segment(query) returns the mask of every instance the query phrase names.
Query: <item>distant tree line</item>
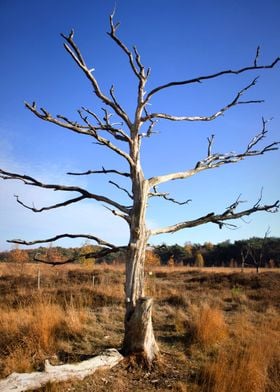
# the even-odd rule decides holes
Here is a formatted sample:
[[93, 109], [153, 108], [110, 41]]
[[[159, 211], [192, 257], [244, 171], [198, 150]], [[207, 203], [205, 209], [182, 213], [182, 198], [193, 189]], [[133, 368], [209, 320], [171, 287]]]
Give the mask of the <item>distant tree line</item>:
[[280, 238], [271, 237], [269, 238], [260, 238], [254, 237], [247, 240], [240, 240], [233, 243], [228, 240], [215, 245], [209, 242], [202, 244], [204, 245], [187, 243], [183, 246], [176, 244], [171, 246], [164, 244], [155, 247], [154, 252], [160, 257], [161, 265], [173, 264], [177, 264], [201, 267], [242, 267], [246, 268], [247, 266], [278, 268], [280, 267]]
[[[177, 244], [171, 245], [163, 244], [156, 246], [150, 246], [146, 252], [146, 265], [183, 265], [199, 267], [237, 267], [244, 268], [249, 267], [264, 268], [280, 268], [280, 238], [273, 237], [265, 238], [260, 238], [254, 237], [246, 240], [239, 240], [232, 243], [228, 240], [215, 245], [209, 242], [202, 244], [197, 244], [187, 243], [183, 246]], [[52, 246], [26, 250], [16, 247], [9, 251], [0, 252], [0, 262], [15, 262], [22, 264], [34, 261], [38, 255], [47, 261], [56, 261], [60, 262], [78, 256], [78, 263], [97, 263], [120, 264], [125, 262], [125, 254], [121, 251], [115, 254], [108, 255], [99, 259], [85, 259], [82, 255], [99, 249], [99, 247], [86, 243], [80, 247], [73, 248], [55, 247]]]

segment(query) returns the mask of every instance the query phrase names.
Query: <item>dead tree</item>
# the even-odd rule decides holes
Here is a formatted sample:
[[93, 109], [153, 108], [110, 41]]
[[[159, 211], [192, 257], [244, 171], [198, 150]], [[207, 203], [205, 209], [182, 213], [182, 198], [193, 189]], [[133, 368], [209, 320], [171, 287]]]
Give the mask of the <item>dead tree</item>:
[[248, 240], [246, 245], [247, 249], [247, 255], [250, 256], [249, 261], [251, 261], [251, 263], [256, 269], [256, 273], [259, 273], [259, 271], [263, 263], [263, 261], [265, 253], [265, 248], [267, 244], [267, 240], [270, 233], [270, 228], [268, 228], [262, 240], [260, 241], [256, 241], [258, 240], [253, 238], [250, 240]]
[[[115, 23], [111, 14], [109, 36], [124, 54], [137, 81], [137, 99], [133, 117], [129, 115], [116, 96], [113, 85], [107, 93], [101, 88], [95, 76], [93, 68], [89, 67], [74, 39], [74, 31], [62, 36], [65, 41], [64, 47], [79, 69], [88, 80], [91, 88], [103, 107], [104, 116], [100, 116], [92, 108], [82, 107], [78, 111], [80, 121], [73, 120], [61, 114], [54, 116], [44, 108], [37, 108], [36, 103], [25, 103], [26, 108], [40, 119], [72, 132], [91, 137], [98, 144], [107, 148], [124, 160], [128, 169], [124, 171], [113, 168], [67, 173], [72, 176], [95, 175], [116, 175], [119, 179], [126, 178], [131, 181], [131, 189], [127, 189], [118, 182], [110, 181], [112, 185], [125, 192], [130, 201], [130, 205], [124, 205], [111, 198], [78, 186], [44, 183], [32, 176], [15, 173], [5, 170], [0, 170], [0, 178], [7, 180], [19, 180], [27, 185], [76, 195], [60, 203], [39, 208], [26, 204], [16, 195], [16, 202], [36, 213], [67, 206], [88, 199], [103, 203], [115, 216], [125, 220], [129, 227], [130, 235], [128, 244], [122, 247], [116, 246], [92, 234], [73, 234], [67, 233], [56, 235], [50, 238], [30, 241], [15, 239], [8, 242], [30, 245], [53, 242], [62, 238], [84, 238], [95, 241], [100, 247], [98, 252], [88, 254], [83, 256], [98, 258], [125, 248], [127, 257], [126, 268], [125, 300], [126, 304], [125, 329], [123, 352], [127, 354], [138, 352], [143, 353], [149, 364], [156, 357], [159, 351], [153, 332], [151, 317], [152, 301], [144, 295], [144, 271], [145, 251], [149, 237], [161, 234], [170, 233], [208, 223], [212, 223], [221, 228], [225, 226], [234, 227], [232, 221], [260, 211], [274, 212], [278, 210], [279, 201], [268, 204], [262, 204], [260, 199], [254, 204], [246, 209], [241, 209], [239, 199], [220, 212], [211, 212], [192, 220], [183, 220], [170, 226], [153, 229], [148, 228], [146, 222], [146, 212], [149, 199], [154, 197], [181, 204], [164, 192], [157, 190], [159, 186], [170, 181], [186, 179], [204, 171], [239, 162], [248, 157], [258, 156], [277, 149], [278, 142], [273, 142], [263, 145], [263, 141], [267, 135], [267, 121], [263, 119], [260, 132], [256, 134], [240, 152], [219, 153], [213, 152], [214, 136], [209, 137], [206, 150], [206, 156], [200, 159], [190, 168], [177, 172], [145, 178], [140, 158], [141, 139], [153, 136], [155, 126], [159, 120], [178, 122], [212, 121], [225, 114], [229, 109], [242, 104], [250, 104], [262, 102], [253, 100], [242, 100], [243, 95], [256, 84], [257, 78], [236, 93], [231, 101], [215, 112], [206, 116], [176, 115], [169, 113], [150, 111], [150, 103], [161, 92], [175, 87], [191, 85], [228, 75], [237, 75], [251, 72], [271, 69], [280, 61], [279, 56], [269, 64], [259, 65], [259, 47], [251, 64], [237, 69], [228, 69], [188, 79], [168, 82], [149, 90], [146, 85], [150, 75], [150, 68], [145, 67], [136, 46], [131, 49], [119, 38], [117, 33], [120, 23]], [[118, 122], [112, 122], [112, 113], [118, 118]], [[52, 265], [63, 264], [58, 261], [51, 261]], [[62, 262], [65, 263], [73, 262], [74, 258]]]
[[240, 252], [241, 258], [241, 272], [244, 272], [245, 264], [249, 254], [249, 251], [247, 247], [243, 246], [242, 247]]

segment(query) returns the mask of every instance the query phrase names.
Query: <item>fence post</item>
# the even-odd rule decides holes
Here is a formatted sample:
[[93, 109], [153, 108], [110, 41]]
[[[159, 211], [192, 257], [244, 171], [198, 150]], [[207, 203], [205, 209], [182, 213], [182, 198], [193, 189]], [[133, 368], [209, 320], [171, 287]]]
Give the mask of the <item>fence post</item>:
[[41, 273], [40, 268], [38, 268], [37, 277], [37, 287], [39, 291], [41, 287]]

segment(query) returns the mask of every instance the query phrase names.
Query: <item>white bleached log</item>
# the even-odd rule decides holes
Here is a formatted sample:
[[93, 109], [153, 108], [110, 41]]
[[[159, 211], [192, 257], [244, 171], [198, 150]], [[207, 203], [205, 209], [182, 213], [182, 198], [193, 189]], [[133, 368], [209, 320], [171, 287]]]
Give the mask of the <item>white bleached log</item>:
[[73, 364], [68, 364], [56, 366], [52, 366], [47, 360], [45, 363], [45, 372], [21, 373], [13, 373], [5, 379], [0, 381], [0, 392], [21, 392], [29, 390], [36, 390], [49, 383], [59, 382], [77, 379], [81, 380], [88, 376], [93, 374], [98, 369], [103, 369], [110, 368], [118, 364], [124, 357], [115, 349], [108, 349], [100, 355], [79, 363]]

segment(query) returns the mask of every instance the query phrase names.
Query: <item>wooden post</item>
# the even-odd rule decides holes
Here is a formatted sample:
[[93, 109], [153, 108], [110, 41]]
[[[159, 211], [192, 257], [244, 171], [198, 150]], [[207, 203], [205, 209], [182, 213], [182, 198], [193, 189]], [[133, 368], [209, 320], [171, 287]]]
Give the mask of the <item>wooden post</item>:
[[37, 289], [40, 290], [41, 286], [41, 275], [40, 268], [38, 268], [37, 277]]

